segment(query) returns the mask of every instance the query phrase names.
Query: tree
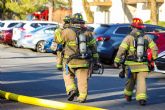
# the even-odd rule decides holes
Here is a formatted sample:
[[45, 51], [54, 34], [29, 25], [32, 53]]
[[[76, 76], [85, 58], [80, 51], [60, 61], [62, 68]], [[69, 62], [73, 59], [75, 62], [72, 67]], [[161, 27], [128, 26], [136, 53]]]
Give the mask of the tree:
[[149, 0], [150, 2], [150, 7], [151, 13], [150, 20], [151, 18], [151, 23], [157, 25], [158, 23], [158, 17], [157, 4], [156, 0]]
[[52, 15], [49, 16], [50, 20], [53, 20], [57, 22], [62, 22], [62, 20], [64, 17], [65, 16], [72, 13], [69, 12], [71, 12], [72, 4], [72, 0], [66, 0], [68, 1], [64, 0], [48, 0], [52, 7], [53, 7], [53, 11], [51, 7], [49, 11], [52, 10]]
[[[13, 13], [12, 14], [18, 15], [17, 16], [21, 18], [19, 19], [24, 19], [27, 14], [30, 13], [37, 11], [43, 6], [43, 4], [47, 3], [47, 0], [2, 0], [5, 1], [5, 5], [4, 10], [9, 10]], [[6, 12], [7, 11], [3, 12], [6, 13]]]
[[87, 0], [82, 0], [83, 6], [87, 19], [88, 23], [93, 23], [94, 21], [94, 19], [92, 11], [90, 10], [90, 6]]

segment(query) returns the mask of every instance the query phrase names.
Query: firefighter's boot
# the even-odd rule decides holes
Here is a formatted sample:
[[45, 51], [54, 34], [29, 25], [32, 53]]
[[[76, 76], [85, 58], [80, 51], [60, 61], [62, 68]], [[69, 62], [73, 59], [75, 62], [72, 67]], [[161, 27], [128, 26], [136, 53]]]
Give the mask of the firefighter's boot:
[[86, 99], [80, 98], [78, 96], [77, 101], [77, 102], [81, 103], [85, 103]]
[[128, 102], [132, 101], [132, 96], [125, 95], [126, 102], [127, 100]]
[[143, 106], [147, 105], [146, 104], [146, 100], [139, 100], [139, 104]]
[[73, 101], [75, 96], [77, 95], [76, 90], [73, 90], [69, 92], [68, 97], [68, 101]]

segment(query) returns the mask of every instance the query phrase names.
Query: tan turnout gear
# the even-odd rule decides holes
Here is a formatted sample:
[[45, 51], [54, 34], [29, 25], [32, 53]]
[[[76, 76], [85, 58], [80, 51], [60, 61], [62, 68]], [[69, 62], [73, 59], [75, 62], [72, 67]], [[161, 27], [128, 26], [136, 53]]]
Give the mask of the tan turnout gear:
[[[148, 64], [147, 60], [145, 60], [141, 62], [136, 61], [136, 57], [133, 57], [133, 59], [129, 59], [133, 56], [136, 56], [137, 54], [137, 49], [135, 45], [136, 38], [140, 35], [142, 34], [142, 30], [138, 30], [137, 28], [133, 28], [132, 32], [124, 38], [124, 39], [119, 47], [119, 49], [115, 58], [115, 63], [120, 63], [123, 55], [125, 55], [126, 61], [125, 60], [126, 70], [128, 78], [125, 86], [124, 93], [127, 96], [132, 96], [133, 90], [135, 86], [135, 84], [137, 85], [136, 88], [136, 100], [139, 101], [146, 101], [147, 99], [146, 82], [145, 80], [147, 76], [149, 71]], [[152, 51], [153, 59], [156, 59], [157, 57], [157, 53], [158, 49], [156, 45], [152, 39], [147, 36], [143, 36], [144, 40], [145, 41], [147, 42], [145, 46], [144, 52], [148, 52], [146, 51], [149, 47]]]
[[[77, 47], [78, 49], [76, 42], [76, 32], [74, 32], [74, 30], [68, 28], [64, 30], [63, 29], [62, 36], [63, 40], [62, 40], [65, 45], [64, 50], [65, 48], [64, 54], [63, 71], [64, 69], [63, 73], [65, 84], [67, 94], [69, 94], [70, 91], [75, 90], [78, 86], [79, 97], [78, 95], [78, 100], [86, 100], [88, 91], [88, 83], [89, 65], [89, 61], [85, 59], [74, 59], [70, 61], [68, 65], [73, 73], [69, 73], [71, 72], [69, 71], [66, 72], [66, 62], [69, 57], [77, 52]], [[88, 38], [89, 40], [88, 45], [91, 49], [93, 52], [93, 57], [98, 58], [98, 55], [96, 51], [95, 42], [95, 38], [94, 40], [90, 32], [85, 32], [85, 35], [90, 38]], [[76, 88], [75, 80], [74, 82], [76, 76], [77, 77], [77, 81], [78, 83]]]
[[[62, 30], [61, 35], [62, 36], [56, 39], [58, 43], [63, 44], [64, 44], [63, 61], [63, 76], [65, 84], [66, 92], [69, 98], [67, 99], [70, 101], [72, 101], [76, 95], [78, 96], [77, 100], [80, 102], [84, 102], [86, 100], [88, 93], [88, 84], [89, 68], [91, 61], [90, 63], [88, 59], [86, 59], [74, 57], [69, 61], [70, 58], [74, 55], [78, 54], [79, 52], [79, 50], [77, 42], [77, 31], [81, 31], [85, 29], [84, 34], [87, 40], [87, 44], [88, 48], [92, 52], [92, 56], [94, 59], [98, 59], [98, 55], [96, 49], [96, 42], [94, 38], [93, 37], [92, 32], [88, 31], [84, 26], [83, 28], [81, 23], [81, 25], [77, 24], [74, 24], [73, 27], [66, 28]], [[77, 78], [77, 83], [76, 85], [75, 78]], [[76, 94], [72, 91], [77, 91]], [[76, 23], [78, 23], [77, 20]]]
[[[56, 45], [61, 45], [61, 49], [63, 44], [60, 42], [62, 42], [61, 39], [62, 41], [61, 34], [62, 30], [71, 26], [70, 19], [72, 18], [70, 16], [66, 16], [63, 21], [65, 22], [62, 28], [59, 27], [59, 28], [55, 30], [54, 41], [56, 43], [58, 44]], [[56, 59], [56, 68], [58, 69], [62, 69], [63, 55], [63, 54], [62, 50], [58, 50], [57, 52]]]

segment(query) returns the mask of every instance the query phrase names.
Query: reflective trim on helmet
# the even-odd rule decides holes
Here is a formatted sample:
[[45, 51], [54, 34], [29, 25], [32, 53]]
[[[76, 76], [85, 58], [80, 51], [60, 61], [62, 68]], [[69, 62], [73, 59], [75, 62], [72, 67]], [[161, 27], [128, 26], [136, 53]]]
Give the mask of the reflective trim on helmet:
[[89, 64], [82, 64], [76, 65], [78, 64], [74, 65], [75, 64], [69, 64], [70, 69], [71, 68], [75, 68], [84, 67], [89, 67]]
[[133, 92], [131, 91], [127, 91], [129, 90], [124, 89], [124, 94], [130, 96], [132, 96]]
[[145, 93], [141, 93], [136, 95], [136, 100], [143, 100], [141, 99], [146, 100], [147, 98], [147, 94]]
[[156, 44], [152, 41], [153, 42], [149, 43], [149, 48], [153, 48], [155, 45]]
[[120, 46], [121, 47], [122, 47], [127, 50], [128, 49], [128, 45], [124, 42], [122, 42]]
[[121, 59], [116, 57], [114, 61], [118, 63], [119, 63]]

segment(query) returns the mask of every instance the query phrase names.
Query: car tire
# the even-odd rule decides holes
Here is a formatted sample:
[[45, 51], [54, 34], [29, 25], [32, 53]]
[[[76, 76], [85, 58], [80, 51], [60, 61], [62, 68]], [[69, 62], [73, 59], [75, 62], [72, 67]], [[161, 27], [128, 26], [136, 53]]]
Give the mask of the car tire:
[[17, 47], [17, 43], [14, 39], [14, 41], [12, 41], [12, 46]]
[[45, 53], [47, 51], [44, 49], [44, 45], [45, 41], [39, 41], [36, 46], [36, 51], [41, 53]]

